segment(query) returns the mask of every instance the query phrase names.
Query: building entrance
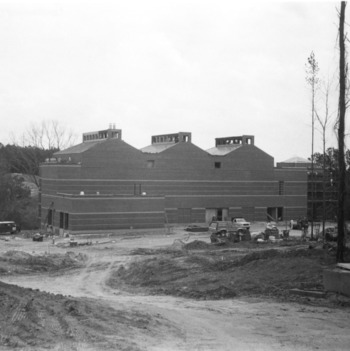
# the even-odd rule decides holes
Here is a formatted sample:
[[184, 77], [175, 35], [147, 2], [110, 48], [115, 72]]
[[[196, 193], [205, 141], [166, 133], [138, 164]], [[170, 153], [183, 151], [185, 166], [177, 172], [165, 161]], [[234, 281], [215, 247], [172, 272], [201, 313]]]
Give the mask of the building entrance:
[[212, 209], [206, 209], [206, 222], [209, 223], [215, 220], [218, 221], [227, 221], [228, 219], [228, 208], [214, 208]]
[[267, 208], [267, 221], [279, 221], [283, 220], [283, 207], [271, 207]]

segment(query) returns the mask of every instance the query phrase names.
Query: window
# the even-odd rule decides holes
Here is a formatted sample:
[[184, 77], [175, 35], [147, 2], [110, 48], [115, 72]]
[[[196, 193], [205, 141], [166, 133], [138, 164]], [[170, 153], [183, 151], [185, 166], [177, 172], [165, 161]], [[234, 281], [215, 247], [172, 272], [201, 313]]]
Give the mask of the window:
[[69, 215], [68, 213], [60, 212], [59, 228], [63, 229], [68, 230], [69, 224]]
[[60, 213], [59, 228], [63, 228], [64, 224], [64, 214], [65, 213], [61, 212]]
[[279, 195], [284, 195], [284, 181], [279, 181]]
[[49, 225], [53, 225], [53, 218], [54, 220], [53, 210], [51, 209], [48, 210], [47, 219], [47, 224]]
[[147, 163], [147, 168], [154, 168], [155, 161], [153, 160], [148, 160]]
[[69, 228], [69, 215], [70, 214], [66, 213], [64, 215], [64, 229], [68, 230]]
[[221, 167], [221, 162], [215, 162], [214, 165], [216, 169], [222, 168]]

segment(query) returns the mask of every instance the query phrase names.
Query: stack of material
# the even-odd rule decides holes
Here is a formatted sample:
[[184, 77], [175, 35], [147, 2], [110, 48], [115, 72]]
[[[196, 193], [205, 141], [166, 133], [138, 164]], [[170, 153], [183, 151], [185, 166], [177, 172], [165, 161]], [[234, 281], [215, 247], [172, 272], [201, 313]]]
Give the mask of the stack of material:
[[324, 270], [323, 274], [323, 278], [324, 286], [325, 290], [336, 292], [343, 294], [350, 297], [350, 263], [338, 263], [334, 269], [328, 269]]

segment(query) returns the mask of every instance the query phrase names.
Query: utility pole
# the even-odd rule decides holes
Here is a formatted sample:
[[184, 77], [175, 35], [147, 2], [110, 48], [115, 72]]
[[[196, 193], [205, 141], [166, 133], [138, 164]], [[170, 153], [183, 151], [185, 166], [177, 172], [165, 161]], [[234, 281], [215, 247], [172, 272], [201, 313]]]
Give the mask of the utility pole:
[[346, 52], [345, 42], [346, 38], [344, 31], [346, 2], [341, 0], [341, 5], [339, 17], [339, 47], [340, 51], [339, 68], [339, 105], [338, 110], [339, 114], [338, 129], [338, 156], [339, 172], [338, 205], [338, 228], [337, 249], [336, 258], [337, 262], [344, 262], [344, 234], [345, 230], [344, 226], [345, 214], [344, 206], [345, 202], [345, 193], [346, 189], [345, 184], [345, 166], [344, 143], [345, 117], [346, 113], [346, 88], [347, 75]]

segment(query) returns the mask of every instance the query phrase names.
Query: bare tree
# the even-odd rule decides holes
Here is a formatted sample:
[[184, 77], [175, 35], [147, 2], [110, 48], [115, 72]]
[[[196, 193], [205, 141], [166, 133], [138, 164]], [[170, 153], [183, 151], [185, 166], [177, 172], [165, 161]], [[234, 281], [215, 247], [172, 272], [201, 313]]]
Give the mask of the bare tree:
[[76, 140], [76, 136], [73, 132], [56, 120], [44, 120], [37, 123], [33, 122], [30, 125], [20, 138], [20, 142], [17, 141], [16, 138], [12, 137], [14, 144], [19, 144], [23, 146], [31, 146], [43, 149], [56, 149], [61, 150], [68, 147], [72, 146]]
[[314, 52], [311, 52], [310, 56], [308, 57], [308, 61], [306, 65], [306, 82], [310, 85], [311, 89], [311, 106], [312, 128], [311, 163], [311, 240], [313, 240], [313, 233], [314, 211], [314, 133], [315, 127], [314, 129], [315, 119], [315, 101], [316, 91], [319, 84], [319, 80], [318, 76], [319, 70], [318, 62], [316, 60]]
[[322, 223], [322, 228], [324, 234], [325, 230], [326, 206], [326, 133], [330, 120], [329, 103], [329, 99], [331, 84], [329, 79], [325, 85], [324, 83], [322, 91], [324, 96], [324, 112], [322, 116], [315, 109], [316, 118], [321, 128], [322, 139], [323, 157], [323, 161], [322, 168], [323, 172], [322, 187], [323, 194], [322, 203], [323, 218]]
[[344, 135], [345, 127], [345, 118], [347, 106], [346, 104], [347, 78], [347, 73], [348, 67], [346, 61], [346, 48], [345, 43], [347, 38], [344, 32], [345, 16], [346, 2], [342, 1], [341, 2], [339, 17], [339, 47], [340, 51], [339, 66], [339, 92], [338, 115], [338, 146], [339, 152], [338, 156], [339, 172], [338, 210], [338, 228], [337, 251], [336, 256], [337, 262], [344, 262], [345, 236], [344, 224], [345, 216], [345, 208], [344, 210], [346, 188], [345, 183], [345, 177], [346, 173], [345, 164], [344, 140], [345, 134]]
[[12, 137], [13, 141], [13, 145], [7, 147], [6, 151], [11, 160], [10, 171], [12, 172], [25, 174], [31, 177], [32, 182], [39, 186], [38, 178], [39, 170], [39, 165], [47, 158], [51, 158], [53, 153], [60, 150], [73, 145], [76, 139], [75, 134], [57, 121], [55, 120], [50, 120], [48, 121], [42, 121], [38, 123], [31, 123], [25, 132], [20, 137], [20, 142], [17, 141], [15, 137]]
[[65, 127], [58, 123], [58, 121], [52, 121], [51, 126], [51, 128], [53, 136], [53, 140], [55, 141], [56, 145], [53, 146], [60, 150], [62, 149], [73, 145], [75, 141], [75, 137], [72, 131], [68, 131]]

